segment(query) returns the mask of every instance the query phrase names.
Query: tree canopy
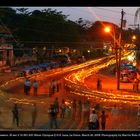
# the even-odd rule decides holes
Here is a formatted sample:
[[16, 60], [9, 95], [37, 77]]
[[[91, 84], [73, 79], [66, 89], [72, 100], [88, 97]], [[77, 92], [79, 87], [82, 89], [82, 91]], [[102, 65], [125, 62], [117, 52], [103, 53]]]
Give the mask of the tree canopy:
[[[5, 8], [0, 8], [0, 25], [7, 27], [15, 40], [19, 40], [17, 41], [25, 44], [29, 42], [76, 42], [97, 41], [110, 40], [110, 36], [104, 33], [103, 34], [101, 22], [97, 21], [95, 22], [91, 22], [82, 18], [77, 19], [79, 20], [73, 21], [69, 20], [68, 17], [70, 15], [64, 15], [62, 11], [60, 11], [54, 10], [50, 8], [41, 10], [34, 10], [30, 12], [28, 8], [19, 8], [15, 9], [9, 7]], [[124, 39], [128, 41], [130, 30], [127, 30], [124, 34]], [[107, 22], [106, 23], [106, 24], [110, 24], [112, 23]]]

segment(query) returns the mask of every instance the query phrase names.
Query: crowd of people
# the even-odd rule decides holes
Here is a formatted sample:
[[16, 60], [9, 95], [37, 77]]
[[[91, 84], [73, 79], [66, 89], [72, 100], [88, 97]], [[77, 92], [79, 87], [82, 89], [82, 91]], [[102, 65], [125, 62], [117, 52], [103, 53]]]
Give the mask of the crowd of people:
[[[106, 130], [108, 123], [106, 123], [111, 121], [112, 128], [111, 126], [112, 131], [113, 130], [117, 129], [118, 123], [119, 108], [115, 104], [109, 112], [101, 107], [96, 107], [99, 105], [91, 106], [89, 100], [82, 102], [82, 100], [78, 99], [80, 100], [73, 99], [72, 103], [71, 105], [67, 104], [66, 100], [65, 99], [61, 99], [63, 100], [59, 102], [59, 100], [57, 96], [54, 101], [50, 105], [47, 112], [48, 112], [48, 120], [49, 124], [48, 128], [51, 129], [58, 129], [62, 127], [60, 125], [59, 127], [58, 119], [64, 119], [68, 121], [71, 119], [71, 120], [77, 122], [78, 120], [80, 124], [80, 121], [87, 125], [86, 129], [93, 130]], [[19, 127], [23, 120], [22, 121], [22, 116], [21, 112], [23, 112], [23, 110], [22, 106], [16, 103], [15, 103], [12, 108], [13, 120], [13, 124], [14, 124], [18, 127]], [[36, 127], [36, 123], [37, 117], [39, 114], [36, 103], [33, 103], [31, 106], [31, 111], [30, 109], [31, 117], [31, 122], [30, 126], [35, 129]], [[140, 127], [140, 104], [139, 104], [137, 112], [138, 130]], [[111, 114], [111, 118], [110, 119], [109, 113]], [[106, 120], [108, 119], [109, 121]]]
[[[25, 78], [24, 83], [24, 91], [25, 95], [29, 95], [31, 90], [32, 87], [33, 89], [33, 95], [35, 96], [39, 95], [38, 94], [39, 83], [35, 78], [32, 82], [29, 78]], [[48, 95], [50, 96], [54, 95], [55, 92], [59, 92], [59, 91], [62, 87], [62, 85], [59, 79], [56, 80], [52, 79], [50, 83], [49, 91]]]
[[29, 78], [26, 78], [24, 82], [24, 92], [26, 95], [30, 95], [29, 94], [32, 86], [34, 90], [34, 92], [33, 90], [35, 97], [37, 95], [38, 85], [38, 83], [36, 79], [35, 78], [32, 84]]
[[[63, 119], [81, 120], [83, 120], [84, 123], [87, 124], [88, 129], [92, 130], [93, 129], [98, 130], [100, 129], [105, 130], [106, 128], [106, 121], [108, 117], [108, 116], [107, 112], [103, 109], [100, 108], [100, 104], [97, 103], [93, 108], [93, 106], [89, 100], [83, 101], [79, 99], [77, 100], [74, 98], [71, 105], [67, 104], [66, 100], [64, 99], [63, 98], [60, 102], [57, 96], [52, 104], [51, 102], [48, 112], [50, 125], [50, 129], [56, 128], [55, 129], [59, 128], [57, 121], [58, 118]], [[31, 87], [33, 87], [34, 91], [33, 89], [34, 96], [37, 96], [38, 92], [38, 87], [39, 85], [37, 80], [35, 78], [32, 83], [31, 80], [29, 78], [25, 78], [24, 85], [24, 93], [27, 95], [29, 95]], [[49, 92], [49, 96], [55, 95], [54, 94], [55, 92], [59, 92], [61, 87], [61, 83], [56, 80], [52, 79], [51, 82]], [[14, 104], [14, 106], [12, 109], [13, 119], [13, 123], [16, 123], [17, 126], [19, 126], [19, 122], [21, 118], [19, 113], [21, 108], [16, 104]], [[112, 129], [115, 129], [116, 121], [117, 123], [117, 117], [118, 109], [115, 104], [111, 111], [112, 121]], [[31, 125], [34, 129], [35, 125], [37, 116], [37, 108], [35, 102], [31, 107], [32, 121]], [[97, 90], [101, 90], [102, 88], [102, 83], [100, 79], [98, 79], [97, 82]], [[137, 116], [138, 120], [138, 124], [140, 127], [140, 104], [139, 106]], [[134, 89], [138, 87], [136, 84], [134, 87]]]
[[[108, 122], [112, 124], [111, 129], [114, 130], [120, 127], [118, 123], [119, 119], [118, 117], [121, 112], [117, 106], [116, 104], [108, 111], [104, 109], [98, 104], [97, 103], [94, 107], [93, 104], [91, 107], [91, 103], [88, 100], [84, 102], [83, 102], [80, 100], [73, 99], [71, 106], [67, 105], [65, 100], [63, 98], [61, 103], [60, 104], [57, 97], [54, 102], [50, 106], [49, 114], [50, 116], [50, 129], [57, 129], [59, 128], [58, 123], [58, 118], [67, 120], [71, 119], [74, 121], [82, 121], [83, 123], [87, 125], [87, 129], [92, 130], [106, 130], [107, 121]], [[138, 129], [140, 126], [140, 105], [139, 105], [137, 113], [138, 123]], [[109, 121], [106, 120], [108, 119]]]
[[[106, 128], [106, 120], [108, 116], [105, 110], [101, 110], [99, 104], [95, 105], [93, 109], [92, 107], [89, 100], [83, 102], [80, 100], [76, 101], [74, 98], [71, 105], [66, 104], [66, 102], [63, 98], [61, 103], [60, 104], [57, 97], [54, 102], [55, 103], [50, 104], [49, 112], [50, 122], [50, 129], [55, 129], [59, 128], [58, 126], [57, 119], [59, 118], [64, 119], [64, 118], [68, 120], [68, 119], [72, 119], [74, 121], [83, 121], [83, 124], [84, 122], [91, 131], [91, 129], [98, 130], [100, 129], [105, 130]], [[115, 114], [117, 116], [115, 113], [117, 109], [115, 105], [114, 108], [112, 110], [112, 117]]]
[[[20, 104], [14, 103], [13, 108], [12, 106], [12, 110], [13, 118], [12, 116], [13, 120], [13, 124], [17, 124], [16, 125], [18, 128], [23, 122], [23, 118], [22, 120], [23, 114], [22, 115], [23, 111], [23, 108]], [[31, 106], [31, 119], [32, 123], [31, 121], [31, 127], [34, 128], [35, 126], [37, 115], [37, 111], [38, 113], [36, 103], [33, 103]]]
[[[62, 119], [71, 119], [75, 120], [77, 117], [80, 121], [82, 118], [84, 122], [88, 124], [88, 128], [91, 129], [102, 129], [102, 130], [106, 129], [106, 120], [108, 116], [107, 114], [106, 116], [106, 112], [105, 110], [100, 110], [100, 106], [101, 105], [97, 103], [96, 106], [95, 105], [93, 110], [90, 103], [88, 99], [86, 102], [82, 102], [81, 100], [76, 101], [76, 99], [73, 99], [71, 106], [65, 103], [67, 102], [63, 98], [60, 104], [57, 97], [54, 102], [54, 103], [51, 104], [49, 110], [48, 110], [50, 121], [50, 128], [52, 129], [54, 124], [55, 128], [58, 128], [57, 119], [58, 117]], [[24, 91], [26, 95], [28, 95], [30, 91], [32, 85], [34, 90], [34, 96], [38, 95], [37, 94], [38, 88], [38, 81], [34, 79], [33, 83], [31, 84], [31, 82], [29, 79], [25, 79], [24, 86]], [[59, 92], [60, 88], [62, 88], [60, 82], [57, 82], [60, 80], [56, 80], [52, 79], [51, 82], [49, 92], [49, 96], [55, 95], [54, 94], [55, 92]], [[112, 110], [112, 126], [115, 126], [117, 114], [118, 110], [116, 106], [115, 104]], [[32, 117], [33, 123], [32, 121], [32, 126], [34, 126], [36, 117], [35, 104], [33, 107], [34, 109]], [[16, 109], [16, 105], [15, 107], [15, 110], [13, 114], [15, 114], [13, 118], [14, 122], [16, 120], [18, 126], [18, 121], [19, 121]], [[97, 82], [97, 90], [101, 90], [102, 88], [102, 83], [100, 79], [98, 79]], [[116, 129], [114, 128], [112, 127], [112, 129]], [[134, 85], [137, 86], [133, 88], [135, 88], [138, 86]], [[100, 111], [99, 113], [99, 109]]]

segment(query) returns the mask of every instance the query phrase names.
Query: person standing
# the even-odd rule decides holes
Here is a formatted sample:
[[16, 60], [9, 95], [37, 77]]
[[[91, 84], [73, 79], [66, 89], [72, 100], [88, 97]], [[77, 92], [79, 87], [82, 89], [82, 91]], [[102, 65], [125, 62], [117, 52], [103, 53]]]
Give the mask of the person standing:
[[13, 118], [13, 125], [15, 122], [16, 121], [17, 128], [19, 125], [19, 113], [17, 104], [14, 104], [14, 106], [12, 110]]
[[60, 86], [59, 88], [60, 84], [60, 82], [61, 81], [57, 80], [56, 87], [56, 92], [59, 92]]
[[136, 92], [136, 80], [137, 82], [136, 77], [133, 82], [133, 91]]
[[88, 99], [86, 102], [86, 112], [87, 118], [87, 122], [88, 124], [90, 113], [90, 101]]
[[48, 113], [49, 113], [50, 121], [50, 129], [54, 128], [53, 127], [54, 124], [56, 129], [57, 129], [57, 114], [56, 110], [53, 103], [52, 105], [51, 103]]
[[78, 116], [81, 121], [82, 113], [82, 103], [80, 99], [78, 102]]
[[137, 111], [137, 115], [138, 125], [138, 129], [140, 129], [140, 103]]
[[32, 126], [34, 129], [35, 125], [35, 124], [37, 116], [37, 109], [36, 104], [35, 102], [32, 106], [31, 110], [32, 112]]
[[23, 122], [23, 107], [21, 103], [18, 107], [19, 119], [19, 124], [21, 124], [22, 126]]
[[76, 99], [74, 99], [72, 105], [72, 119], [75, 119], [76, 113]]
[[97, 90], [100, 90], [101, 88], [101, 81], [98, 77], [97, 84]]
[[50, 89], [50, 95], [53, 95], [55, 92], [55, 81], [54, 78], [51, 82]]
[[27, 79], [26, 84], [26, 95], [29, 95], [30, 90], [31, 86], [31, 83], [29, 79]]
[[60, 114], [60, 118], [64, 118], [65, 114], [66, 104], [65, 106], [65, 101], [66, 100], [62, 99], [62, 102], [60, 106], [60, 110], [61, 110]]
[[66, 106], [65, 112], [66, 114], [66, 119], [69, 119], [70, 113], [70, 108], [67, 104]]
[[107, 117], [104, 110], [103, 109], [101, 116], [101, 124], [102, 130], [105, 130], [106, 122], [106, 117]]
[[26, 85], [27, 79], [25, 77], [24, 82], [24, 93], [27, 94], [27, 86]]
[[116, 129], [117, 127], [117, 123], [119, 115], [118, 117], [119, 114], [117, 113], [119, 113], [118, 110], [117, 106], [115, 104], [113, 109], [112, 107], [111, 113], [112, 117], [112, 129]]
[[97, 129], [97, 125], [96, 125], [98, 118], [98, 117], [95, 110], [92, 110], [92, 111], [89, 117], [89, 129]]
[[38, 84], [38, 83], [35, 79], [33, 83], [34, 92], [34, 96], [37, 96]]
[[59, 112], [59, 104], [57, 96], [54, 102], [54, 106], [58, 115]]
[[136, 79], [136, 92], [138, 92], [139, 86], [139, 81], [140, 80]]
[[[82, 116], [84, 123], [87, 123], [87, 108], [85, 100], [82, 105]], [[89, 119], [89, 118], [88, 117], [88, 119]]]

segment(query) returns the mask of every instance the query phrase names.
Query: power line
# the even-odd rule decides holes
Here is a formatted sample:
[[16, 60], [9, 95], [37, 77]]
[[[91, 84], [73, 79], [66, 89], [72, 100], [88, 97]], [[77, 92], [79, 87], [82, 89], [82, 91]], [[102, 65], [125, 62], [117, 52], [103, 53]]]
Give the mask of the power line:
[[[112, 12], [117, 13], [119, 13], [120, 15], [120, 11], [112, 10], [103, 8], [99, 8], [95, 7], [95, 8], [103, 10]], [[136, 16], [127, 12], [124, 13], [130, 16], [134, 16], [132, 17]]]

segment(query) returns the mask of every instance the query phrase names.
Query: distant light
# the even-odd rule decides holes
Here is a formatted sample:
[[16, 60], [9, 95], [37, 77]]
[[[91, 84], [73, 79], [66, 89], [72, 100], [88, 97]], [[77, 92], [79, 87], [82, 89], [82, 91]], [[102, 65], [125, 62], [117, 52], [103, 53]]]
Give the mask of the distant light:
[[74, 49], [73, 52], [76, 52], [76, 49]]
[[112, 51], [112, 48], [110, 46], [109, 51]]
[[44, 52], [46, 49], [46, 47], [43, 47]]
[[61, 48], [60, 50], [59, 48], [59, 52], [62, 52]]
[[88, 53], [90, 53], [90, 50], [87, 50]]
[[111, 28], [109, 27], [105, 27], [104, 30], [107, 34], [108, 33], [111, 31]]
[[134, 56], [130, 55], [127, 57], [129, 61], [133, 61], [134, 60]]
[[136, 40], [136, 36], [134, 34], [132, 37], [133, 40]]
[[133, 66], [136, 66], [136, 62], [133, 62]]

